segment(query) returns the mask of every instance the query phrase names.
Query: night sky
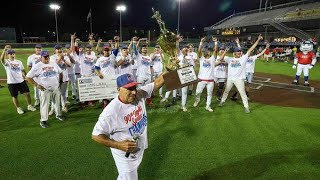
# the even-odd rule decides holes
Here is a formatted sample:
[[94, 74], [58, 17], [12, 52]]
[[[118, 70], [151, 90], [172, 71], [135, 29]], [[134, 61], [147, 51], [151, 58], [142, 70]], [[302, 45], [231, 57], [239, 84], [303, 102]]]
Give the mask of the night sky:
[[[25, 32], [27, 36], [31, 36], [42, 35], [48, 31], [55, 31], [54, 11], [49, 8], [49, 4], [55, 2], [59, 4], [61, 8], [58, 12], [58, 24], [60, 33], [69, 32], [79, 32], [89, 30], [89, 24], [87, 21], [87, 17], [90, 7], [92, 8], [93, 26], [93, 31], [97, 33], [102, 33], [108, 30], [116, 30], [119, 26], [119, 13], [115, 9], [116, 5], [124, 3], [127, 7], [127, 11], [122, 14], [123, 28], [130, 27], [141, 29], [159, 29], [154, 19], [151, 19], [152, 13], [151, 7], [153, 7], [160, 12], [169, 29], [175, 31], [177, 24], [177, 0], [86, 0], [60, 0], [56, 1], [38, 0], [27, 0], [21, 1], [7, 0], [1, 2], [0, 10], [1, 14], [1, 27], [14, 27], [19, 32]], [[235, 12], [240, 12], [259, 8], [260, 0], [181, 0], [181, 16], [180, 27], [181, 31], [192, 31], [194, 27], [198, 32], [203, 32], [204, 27], [212, 25]], [[273, 0], [272, 5], [293, 1], [287, 0]], [[268, 0], [268, 6], [271, 4]], [[263, 4], [266, 2], [263, 0]]]

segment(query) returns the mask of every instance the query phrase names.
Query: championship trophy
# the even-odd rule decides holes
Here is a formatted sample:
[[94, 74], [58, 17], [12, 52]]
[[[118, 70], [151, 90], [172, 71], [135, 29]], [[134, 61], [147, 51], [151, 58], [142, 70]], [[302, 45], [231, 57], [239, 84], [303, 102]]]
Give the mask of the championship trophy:
[[193, 66], [183, 67], [183, 68], [179, 66], [178, 51], [179, 53], [179, 45], [178, 43], [181, 37], [170, 31], [166, 29], [164, 21], [161, 18], [159, 11], [155, 11], [152, 7], [153, 14], [152, 18], [155, 18], [160, 28], [160, 35], [157, 41], [163, 51], [164, 52], [169, 56], [168, 61], [168, 62], [165, 66], [165, 67], [168, 72], [169, 73], [164, 74], [165, 83], [167, 91], [168, 90], [173, 90], [178, 89], [182, 87], [187, 86], [196, 82], [198, 82], [198, 79], [195, 73]]

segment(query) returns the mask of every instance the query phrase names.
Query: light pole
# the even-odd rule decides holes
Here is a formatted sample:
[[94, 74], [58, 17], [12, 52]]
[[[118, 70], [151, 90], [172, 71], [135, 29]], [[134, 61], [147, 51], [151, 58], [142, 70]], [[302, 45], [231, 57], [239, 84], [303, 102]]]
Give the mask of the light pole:
[[56, 11], [60, 9], [60, 6], [56, 4], [52, 4], [51, 3], [50, 8], [54, 10], [55, 14], [55, 18], [56, 28], [56, 40], [58, 44], [59, 41], [58, 30], [57, 15]]
[[181, 0], [178, 0], [178, 18], [177, 31], [177, 36], [179, 34], [179, 30], [180, 20], [180, 12]]
[[116, 10], [120, 12], [120, 42], [122, 42], [122, 25], [121, 12], [124, 12], [126, 10], [126, 6], [124, 5], [118, 5], [116, 8]]

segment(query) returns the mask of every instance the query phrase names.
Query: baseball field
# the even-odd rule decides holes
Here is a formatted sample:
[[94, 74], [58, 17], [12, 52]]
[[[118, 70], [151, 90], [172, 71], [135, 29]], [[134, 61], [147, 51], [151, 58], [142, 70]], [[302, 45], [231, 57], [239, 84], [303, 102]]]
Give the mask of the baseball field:
[[[235, 101], [227, 100], [225, 106], [219, 108], [214, 96], [212, 108], [214, 112], [205, 111], [205, 92], [203, 95], [200, 104], [197, 108], [193, 108], [194, 96], [188, 96], [187, 104], [188, 112], [182, 112], [179, 105], [180, 101], [174, 106], [167, 108], [156, 95], [154, 108], [148, 108], [148, 131], [149, 147], [145, 153], [139, 172], [139, 179], [319, 179], [320, 175], [320, 68], [318, 64], [310, 71], [310, 87], [296, 86], [291, 85], [296, 70], [292, 69], [292, 63], [274, 62], [267, 63], [257, 60], [255, 71], [255, 80], [252, 86], [250, 100], [251, 113], [245, 115], [241, 100]], [[63, 122], [58, 121], [53, 117], [49, 118], [50, 128], [44, 129], [40, 128], [39, 123], [40, 115], [39, 111], [26, 113], [22, 115], [17, 114], [8, 91], [5, 81], [0, 81], [5, 87], [0, 89], [0, 179], [116, 179], [118, 174], [109, 149], [91, 141], [91, 132], [102, 109], [100, 105], [79, 110], [77, 105], [70, 104], [70, 111], [66, 115], [67, 119]], [[32, 49], [17, 49], [17, 59], [21, 60], [27, 69], [26, 63], [28, 55], [32, 54]], [[3, 66], [0, 66], [0, 79], [6, 79]], [[26, 103], [23, 96], [18, 96], [23, 107], [26, 111]], [[33, 97], [33, 87], [29, 84], [30, 89]]]

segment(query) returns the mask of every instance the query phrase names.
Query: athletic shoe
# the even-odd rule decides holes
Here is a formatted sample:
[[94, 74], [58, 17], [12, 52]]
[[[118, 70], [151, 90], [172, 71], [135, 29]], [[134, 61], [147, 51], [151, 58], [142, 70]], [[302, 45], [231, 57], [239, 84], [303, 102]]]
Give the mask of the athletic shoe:
[[68, 108], [66, 106], [62, 108], [62, 111], [66, 113], [68, 112]]
[[65, 119], [65, 117], [63, 116], [56, 116], [56, 119], [60, 121], [64, 121]]
[[214, 112], [213, 111], [210, 106], [206, 106], [206, 108], [204, 108], [210, 112]]
[[236, 97], [231, 97], [229, 98], [233, 101], [237, 101], [239, 99]]
[[43, 128], [48, 128], [48, 124], [47, 121], [40, 121], [40, 126]]
[[76, 96], [74, 94], [72, 97], [72, 100], [76, 99]]
[[297, 80], [295, 80], [291, 83], [297, 85], [299, 84], [299, 81]]
[[24, 114], [24, 112], [21, 107], [18, 107], [17, 109], [17, 113], [20, 114]]
[[34, 106], [39, 106], [40, 105], [40, 101], [38, 100], [39, 99], [35, 100]]
[[67, 104], [70, 104], [70, 102], [68, 101], [64, 102]]
[[176, 103], [176, 98], [173, 98], [172, 101], [172, 105], [175, 105]]
[[89, 101], [88, 106], [93, 107], [94, 106], [94, 102], [93, 101]]
[[160, 102], [168, 102], [168, 99], [167, 98], [163, 98], [163, 100], [162, 98]]
[[222, 107], [224, 104], [225, 103], [221, 101], [218, 105], [220, 107]]
[[216, 100], [220, 102], [221, 101], [221, 97], [216, 97]]
[[245, 108], [245, 113], [250, 113], [250, 109], [249, 108]]
[[309, 86], [309, 82], [307, 81], [305, 81], [304, 84], [304, 86]]
[[33, 112], [36, 111], [36, 107], [35, 109], [32, 105], [28, 105], [27, 109]]
[[183, 112], [187, 112], [187, 108], [184, 106], [182, 106], [182, 108]]
[[199, 100], [196, 100], [193, 105], [195, 107], [197, 107], [199, 103]]
[[163, 97], [164, 96], [160, 94], [159, 96], [162, 100]]
[[53, 109], [49, 111], [48, 115], [50, 116], [54, 114], [54, 110]]

